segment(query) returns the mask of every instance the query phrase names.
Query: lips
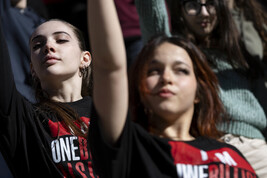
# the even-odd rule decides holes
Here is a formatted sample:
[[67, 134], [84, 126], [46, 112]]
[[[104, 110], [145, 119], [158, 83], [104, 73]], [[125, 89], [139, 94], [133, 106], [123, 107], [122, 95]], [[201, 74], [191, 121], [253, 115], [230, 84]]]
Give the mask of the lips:
[[48, 55], [44, 57], [43, 63], [48, 64], [53, 64], [58, 61], [61, 60], [55, 56], [51, 55]]
[[163, 98], [167, 98], [173, 96], [174, 94], [171, 90], [167, 89], [161, 89], [160, 91], [156, 93], [156, 95]]
[[207, 25], [211, 22], [208, 20], [202, 20], [204, 21], [200, 21], [199, 24], [202, 26], [200, 27], [204, 27], [209, 26]]

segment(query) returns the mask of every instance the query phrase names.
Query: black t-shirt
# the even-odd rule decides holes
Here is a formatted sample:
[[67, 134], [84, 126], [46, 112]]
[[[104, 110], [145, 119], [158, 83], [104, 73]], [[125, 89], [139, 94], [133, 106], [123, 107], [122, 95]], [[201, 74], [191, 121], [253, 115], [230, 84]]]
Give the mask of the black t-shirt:
[[182, 178], [204, 178], [208, 177], [213, 178], [219, 178], [223, 177], [232, 178], [244, 178], [257, 177], [254, 170], [239, 151], [233, 146], [211, 139], [204, 137], [199, 137], [192, 141], [175, 141], [164, 138], [153, 136], [141, 127], [128, 119], [127, 120], [122, 134], [116, 146], [111, 146], [105, 142], [102, 136], [101, 131], [98, 126], [97, 117], [94, 110], [91, 120], [91, 127], [89, 135], [93, 157], [93, 162], [96, 167], [96, 171], [101, 177], [116, 178], [173, 178], [177, 177]]
[[[2, 148], [1, 150], [4, 156], [11, 167], [11, 170], [14, 176], [23, 177], [85, 177], [96, 177], [96, 175], [93, 171], [92, 166], [91, 155], [88, 148], [88, 140], [82, 137], [72, 135], [69, 130], [65, 126], [63, 122], [58, 120], [52, 116], [47, 115], [37, 116], [32, 106], [28, 102], [25, 106], [24, 110], [19, 110], [18, 113], [7, 116], [1, 115], [1, 126], [0, 143]], [[72, 107], [77, 109], [81, 119], [89, 126], [90, 120], [90, 112], [91, 98], [87, 97], [79, 101], [73, 103], [69, 103]], [[20, 117], [19, 113], [23, 113], [24, 116]]]
[[[1, 29], [1, 22], [0, 25], [0, 78], [1, 82], [0, 93], [0, 147], [2, 154], [6, 160], [14, 177], [69, 177], [97, 177], [92, 168], [91, 155], [88, 148], [88, 140], [82, 137], [78, 137], [73, 135], [58, 118], [47, 112], [40, 114], [37, 106], [29, 102], [17, 91], [12, 74], [9, 57]], [[82, 120], [88, 125], [90, 124], [91, 106], [92, 102], [91, 97], [86, 97], [78, 101], [70, 103], [64, 103], [74, 109]]]

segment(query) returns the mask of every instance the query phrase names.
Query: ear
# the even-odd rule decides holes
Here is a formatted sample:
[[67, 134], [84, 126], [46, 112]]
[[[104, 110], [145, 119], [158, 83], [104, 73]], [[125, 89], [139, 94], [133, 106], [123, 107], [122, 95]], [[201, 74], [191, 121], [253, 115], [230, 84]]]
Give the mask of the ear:
[[82, 55], [80, 67], [82, 68], [87, 67], [91, 64], [91, 59], [92, 61], [91, 55], [89, 51], [85, 51], [81, 53], [83, 54]]

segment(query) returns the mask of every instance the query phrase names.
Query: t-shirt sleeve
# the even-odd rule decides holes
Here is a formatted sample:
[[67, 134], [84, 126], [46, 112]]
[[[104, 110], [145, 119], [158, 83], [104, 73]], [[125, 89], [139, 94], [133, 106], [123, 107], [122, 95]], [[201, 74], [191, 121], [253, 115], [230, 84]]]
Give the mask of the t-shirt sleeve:
[[8, 48], [5, 41], [2, 29], [2, 25], [0, 21], [0, 75], [1, 79], [0, 96], [0, 108], [1, 114], [3, 114], [8, 115], [10, 112], [10, 101], [12, 100], [12, 96], [14, 92], [15, 88], [15, 85], [11, 68], [10, 59], [8, 51]]
[[30, 105], [19, 93], [16, 89], [11, 68], [10, 60], [7, 46], [3, 35], [1, 21], [0, 22], [0, 79], [1, 83], [0, 92], [0, 139], [1, 149], [4, 149], [5, 153], [12, 157], [16, 149], [16, 147], [19, 142], [20, 136], [25, 129], [24, 120], [23, 118], [26, 118], [26, 115], [29, 116], [29, 112], [26, 108], [27, 103]]

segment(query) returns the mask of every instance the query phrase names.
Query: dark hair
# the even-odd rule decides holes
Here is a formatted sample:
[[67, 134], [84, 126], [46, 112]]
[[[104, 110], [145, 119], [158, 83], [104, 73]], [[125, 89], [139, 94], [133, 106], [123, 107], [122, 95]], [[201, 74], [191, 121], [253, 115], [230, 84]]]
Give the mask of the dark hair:
[[225, 115], [225, 111], [218, 95], [218, 84], [216, 76], [210, 68], [207, 62], [203, 53], [191, 42], [183, 38], [178, 36], [168, 37], [161, 35], [153, 38], [146, 44], [133, 65], [131, 69], [129, 78], [130, 102], [130, 107], [132, 115], [134, 121], [138, 123], [148, 130], [149, 126], [148, 120], [148, 116], [144, 109], [145, 107], [141, 99], [144, 98], [146, 88], [144, 83], [147, 74], [146, 71], [149, 62], [152, 58], [155, 50], [159, 46], [164, 43], [170, 43], [178, 46], [186, 50], [192, 60], [194, 72], [196, 77], [197, 83], [197, 89], [196, 96], [199, 100], [199, 103], [195, 104], [195, 109], [190, 130], [190, 133], [194, 136], [206, 136], [214, 138], [218, 138], [221, 134], [216, 127], [217, 124], [220, 123]]
[[242, 53], [242, 50], [240, 46], [240, 41], [239, 34], [225, 0], [214, 0], [216, 11], [218, 24], [217, 25], [209, 37], [208, 42], [198, 41], [197, 40], [187, 27], [183, 17], [182, 10], [183, 6], [182, 5], [183, 0], [172, 0], [170, 4], [171, 17], [172, 33], [177, 34], [183, 35], [192, 41], [197, 45], [201, 45], [206, 48], [217, 48], [226, 53], [228, 62], [235, 68], [240, 68], [245, 70], [248, 69], [248, 65]]
[[235, 0], [235, 6], [242, 10], [246, 19], [251, 21], [258, 32], [262, 40], [263, 44], [264, 52], [264, 56], [266, 59], [267, 61], [267, 31], [265, 25], [267, 25], [267, 14], [265, 10], [259, 2], [255, 0]]
[[[66, 124], [64, 125], [68, 127], [69, 131], [72, 131], [75, 135], [80, 136], [87, 137], [88, 128], [86, 124], [80, 119], [76, 111], [75, 111], [70, 107], [63, 103], [54, 101], [50, 99], [49, 95], [41, 88], [41, 84], [38, 78], [34, 78], [34, 80], [35, 96], [37, 101], [36, 106], [37, 106], [37, 110], [40, 114], [41, 115], [47, 113], [52, 113], [55, 117], [56, 118], [60, 118]], [[81, 94], [84, 98], [84, 96], [88, 96], [92, 94], [92, 85], [91, 66], [88, 67], [84, 69], [79, 69], [81, 70], [82, 78], [82, 87]], [[63, 20], [57, 19], [52, 19], [48, 21], [58, 21], [63, 23], [70, 27], [77, 38], [81, 51], [86, 51], [86, 47], [82, 32], [77, 28], [69, 23]], [[74, 121], [78, 121], [78, 122], [85, 130], [85, 132], [82, 132], [80, 128], [74, 123]]]

